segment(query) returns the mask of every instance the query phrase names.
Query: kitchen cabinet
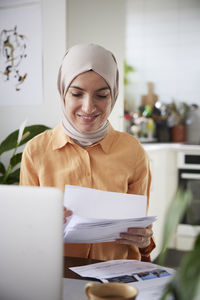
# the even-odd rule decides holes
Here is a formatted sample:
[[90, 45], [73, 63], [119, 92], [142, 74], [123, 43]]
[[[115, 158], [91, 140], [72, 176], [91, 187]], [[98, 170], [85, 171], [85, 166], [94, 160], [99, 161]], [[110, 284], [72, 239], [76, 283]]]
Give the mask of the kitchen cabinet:
[[[153, 226], [155, 240], [157, 248], [152, 252], [152, 259], [155, 259], [159, 254], [161, 250], [163, 232], [166, 213], [168, 208], [176, 193], [178, 186], [178, 154], [184, 151], [188, 153], [195, 152], [196, 153], [200, 153], [200, 145], [193, 145], [178, 143], [155, 143], [151, 144], [142, 144], [147, 153], [149, 157], [150, 161], [150, 165], [152, 176], [152, 182], [150, 192], [150, 196], [149, 215], [153, 215], [157, 216], [157, 220]], [[176, 231], [168, 247], [171, 248], [175, 248], [179, 249], [179, 241], [181, 238]], [[188, 241], [184, 246], [181, 239], [182, 249], [186, 249]]]
[[150, 193], [149, 215], [153, 215], [157, 216], [157, 221], [154, 223], [153, 228], [156, 247], [151, 256], [153, 261], [159, 254], [161, 250], [162, 240], [166, 211], [176, 192], [177, 188], [177, 181], [178, 177], [177, 170], [177, 151], [169, 146], [161, 144], [153, 144], [151, 145], [143, 145], [148, 154], [150, 161], [150, 165], [152, 176], [152, 181]]

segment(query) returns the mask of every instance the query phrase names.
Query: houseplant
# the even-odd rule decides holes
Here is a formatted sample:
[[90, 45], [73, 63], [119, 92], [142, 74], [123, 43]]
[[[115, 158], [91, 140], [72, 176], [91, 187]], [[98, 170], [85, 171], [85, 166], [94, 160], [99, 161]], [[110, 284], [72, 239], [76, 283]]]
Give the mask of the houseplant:
[[134, 70], [133, 66], [132, 66], [128, 64], [127, 63], [125, 59], [124, 61], [124, 85], [126, 86], [129, 82], [128, 76], [130, 72], [131, 73], [135, 71]]
[[19, 179], [20, 169], [19, 165], [21, 161], [22, 156], [22, 152], [18, 152], [19, 148], [26, 143], [35, 136], [44, 131], [50, 128], [44, 125], [33, 125], [25, 127], [26, 122], [27, 121], [23, 122], [19, 129], [19, 130], [14, 131], [7, 136], [2, 142], [0, 145], [0, 158], [3, 153], [13, 150], [7, 167], [4, 165], [2, 161], [0, 161], [0, 184], [17, 184], [19, 183]]
[[[166, 300], [168, 296], [172, 296], [174, 300], [200, 300], [200, 238], [200, 233], [197, 236], [192, 250], [186, 254], [183, 259], [180, 266], [171, 280], [166, 286], [161, 300]], [[178, 224], [181, 220], [185, 212], [188, 207], [191, 200], [191, 193], [189, 190], [185, 191], [181, 189], [179, 189], [167, 212], [163, 235], [163, 240], [162, 249], [159, 260], [159, 265], [164, 263], [167, 251], [167, 246], [169, 242], [171, 237], [174, 233]]]
[[[124, 99], [124, 130], [127, 132], [129, 132], [131, 124], [132, 124], [132, 118], [130, 110], [128, 103], [126, 99]], [[134, 70], [133, 66], [129, 65], [125, 59], [124, 61], [124, 66], [123, 64], [124, 70], [124, 87], [126, 87], [129, 83], [129, 75], [130, 73], [134, 72]]]
[[189, 108], [187, 104], [184, 102], [180, 102], [178, 105], [177, 103], [173, 101], [168, 107], [169, 108], [169, 112], [168, 123], [170, 128], [171, 126], [171, 133], [172, 141], [175, 142], [185, 142], [186, 140], [186, 129], [187, 113]]

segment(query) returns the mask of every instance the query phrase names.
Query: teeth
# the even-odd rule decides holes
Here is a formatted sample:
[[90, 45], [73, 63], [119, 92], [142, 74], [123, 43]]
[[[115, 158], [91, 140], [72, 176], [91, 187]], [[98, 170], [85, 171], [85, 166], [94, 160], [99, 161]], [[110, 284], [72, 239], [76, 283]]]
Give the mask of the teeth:
[[83, 118], [89, 120], [93, 119], [95, 116], [80, 116]]

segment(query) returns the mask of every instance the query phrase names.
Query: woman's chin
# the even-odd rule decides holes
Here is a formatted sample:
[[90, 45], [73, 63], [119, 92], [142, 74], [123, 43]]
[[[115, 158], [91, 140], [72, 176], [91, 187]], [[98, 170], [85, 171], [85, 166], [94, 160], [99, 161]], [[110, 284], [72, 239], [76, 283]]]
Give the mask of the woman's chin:
[[81, 132], [84, 133], [89, 133], [95, 131], [102, 126], [100, 125], [102, 124], [98, 124], [95, 122], [82, 122], [81, 124], [77, 124], [76, 128]]
[[98, 129], [98, 128], [95, 127], [97, 126], [82, 126], [78, 128], [79, 131], [83, 133], [89, 133], [94, 131]]

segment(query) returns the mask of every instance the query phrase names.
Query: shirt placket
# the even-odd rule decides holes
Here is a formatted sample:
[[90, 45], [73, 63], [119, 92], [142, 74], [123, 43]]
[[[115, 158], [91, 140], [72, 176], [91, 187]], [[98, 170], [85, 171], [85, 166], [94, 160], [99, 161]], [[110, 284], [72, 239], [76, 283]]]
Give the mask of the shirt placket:
[[91, 165], [90, 154], [88, 150], [86, 149], [82, 150], [84, 151], [84, 155], [85, 169], [85, 175], [84, 173], [85, 181], [86, 181], [88, 186], [91, 186], [92, 182], [92, 174]]

